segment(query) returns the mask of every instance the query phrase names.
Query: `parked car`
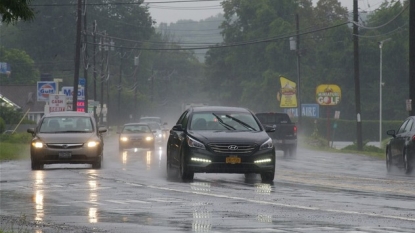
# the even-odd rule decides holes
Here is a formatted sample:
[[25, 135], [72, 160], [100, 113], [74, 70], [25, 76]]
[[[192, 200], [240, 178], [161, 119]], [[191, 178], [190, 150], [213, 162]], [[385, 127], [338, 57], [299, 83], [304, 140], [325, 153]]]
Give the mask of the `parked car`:
[[276, 150], [282, 150], [285, 156], [295, 156], [297, 149], [297, 127], [295, 123], [291, 121], [290, 117], [287, 113], [279, 112], [265, 112], [263, 113], [257, 113], [255, 114], [262, 124], [273, 127], [276, 130], [268, 133], [272, 139]]
[[44, 164], [66, 163], [67, 164], [79, 164], [84, 163], [91, 164], [93, 168], [97, 169], [101, 168], [101, 164], [103, 159], [103, 151], [104, 143], [102, 135], [108, 130], [104, 127], [98, 128], [94, 118], [89, 114], [81, 112], [68, 111], [45, 114], [41, 119], [35, 128], [30, 128], [26, 130], [33, 135], [30, 150], [31, 158], [31, 166], [32, 170], [39, 170], [44, 168]]
[[397, 131], [393, 130], [388, 130], [387, 133], [388, 135], [393, 136], [392, 137], [387, 144], [386, 149], [386, 163], [387, 171], [391, 170], [392, 166], [396, 166], [404, 169], [407, 174], [411, 172], [413, 167], [415, 164], [415, 116], [410, 116], [404, 121]]
[[206, 106], [204, 107], [191, 107], [184, 111], [178, 120], [175, 126], [171, 129], [167, 144], [167, 173], [169, 177], [174, 177], [178, 171], [179, 177], [183, 180], [192, 180], [194, 177], [194, 173], [239, 173], [247, 175], [254, 173], [260, 174], [263, 181], [273, 181], [275, 173], [275, 149], [272, 142], [266, 131], [274, 131], [272, 127], [264, 127], [250, 110], [244, 108], [234, 107], [212, 106]]
[[147, 123], [129, 123], [124, 125], [119, 133], [119, 150], [129, 149], [136, 148], [147, 148], [154, 149], [155, 143], [155, 135], [156, 131], [152, 131], [150, 127]]

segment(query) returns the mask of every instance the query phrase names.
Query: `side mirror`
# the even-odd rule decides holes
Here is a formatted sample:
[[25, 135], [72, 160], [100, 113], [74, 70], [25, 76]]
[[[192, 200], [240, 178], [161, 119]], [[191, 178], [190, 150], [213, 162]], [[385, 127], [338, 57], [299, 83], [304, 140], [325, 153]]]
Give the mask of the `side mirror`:
[[264, 127], [266, 132], [275, 132], [275, 128], [273, 126], [265, 125]]
[[176, 124], [178, 125], [173, 126], [172, 130], [177, 131], [183, 131], [183, 128], [181, 124]]
[[106, 127], [100, 127], [99, 126], [98, 131], [100, 134], [103, 133], [107, 132], [108, 131]]
[[34, 128], [28, 128], [27, 131], [27, 133], [35, 134]]
[[388, 135], [392, 136], [394, 139], [396, 136], [395, 130], [389, 130], [385, 133]]

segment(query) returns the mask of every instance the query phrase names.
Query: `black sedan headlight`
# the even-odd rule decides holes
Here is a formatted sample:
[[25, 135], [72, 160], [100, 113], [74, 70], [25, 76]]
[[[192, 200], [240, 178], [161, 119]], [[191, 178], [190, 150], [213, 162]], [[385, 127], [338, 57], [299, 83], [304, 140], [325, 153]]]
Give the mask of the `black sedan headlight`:
[[260, 147], [260, 150], [269, 149], [273, 148], [273, 143], [271, 138], [268, 139], [268, 140], [263, 143]]
[[186, 140], [187, 142], [189, 147], [201, 149], [206, 149], [203, 143], [200, 142], [195, 140], [196, 139], [190, 138], [192, 137], [187, 136]]

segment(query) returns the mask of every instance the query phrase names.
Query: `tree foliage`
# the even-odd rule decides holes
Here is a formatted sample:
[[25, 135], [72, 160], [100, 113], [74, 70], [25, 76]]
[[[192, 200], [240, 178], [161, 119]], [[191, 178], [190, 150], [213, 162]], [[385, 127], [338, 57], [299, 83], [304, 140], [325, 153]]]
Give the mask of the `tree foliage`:
[[14, 23], [20, 20], [26, 21], [30, 21], [34, 19], [35, 15], [35, 14], [32, 8], [29, 7], [31, 0], [2, 0], [0, 3], [0, 14], [2, 18], [2, 22], [7, 23], [5, 24]]
[[[212, 48], [206, 55], [206, 85], [212, 97], [227, 104], [246, 106], [256, 111], [282, 111], [276, 98], [280, 86], [278, 77], [283, 76], [297, 83], [296, 52], [300, 53], [301, 103], [316, 103], [315, 96], [316, 87], [320, 84], [336, 84], [342, 88], [342, 99], [339, 105], [330, 107], [330, 111], [341, 110], [343, 119], [355, 119], [355, 107], [353, 49], [353, 38], [348, 9], [341, 6], [338, 0], [319, 0], [315, 7], [309, 0], [289, 1], [269, 1], [227, 0], [222, 3], [225, 13], [225, 20], [221, 26], [224, 40], [223, 49]], [[378, 42], [389, 37], [393, 39], [385, 44], [383, 52], [384, 88], [384, 109], [394, 109], [386, 114], [385, 119], [395, 119], [405, 115], [404, 108], [397, 108], [396, 103], [404, 104], [408, 90], [398, 92], [408, 80], [408, 34], [407, 30], [408, 12], [405, 8], [407, 1], [403, 4], [398, 0], [390, 3], [385, 2], [377, 11], [369, 13], [368, 22], [360, 22], [359, 38], [360, 44], [360, 74], [362, 114], [363, 119], [377, 119], [379, 114], [379, 51]], [[300, 21], [300, 51], [292, 51], [289, 47], [289, 37], [296, 37], [295, 14], [298, 14]], [[242, 46], [228, 47], [226, 46], [239, 44]]]

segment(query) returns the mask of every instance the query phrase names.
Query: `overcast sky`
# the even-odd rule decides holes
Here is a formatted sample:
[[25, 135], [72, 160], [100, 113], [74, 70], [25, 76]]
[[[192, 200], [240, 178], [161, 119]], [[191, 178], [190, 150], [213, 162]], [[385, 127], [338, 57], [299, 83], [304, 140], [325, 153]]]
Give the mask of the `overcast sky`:
[[[170, 23], [175, 22], [181, 19], [189, 19], [197, 21], [208, 18], [216, 15], [223, 12], [220, 4], [220, 0], [216, 1], [200, 2], [191, 2], [187, 3], [179, 2], [176, 0], [146, 0], [145, 3], [150, 3], [150, 12], [152, 17], [156, 20], [158, 24], [162, 22], [166, 23]], [[386, 0], [358, 0], [358, 5], [361, 10], [372, 11], [378, 8], [381, 3]], [[343, 6], [347, 7], [349, 11], [353, 11], [353, 0], [339, 0]], [[319, 0], [313, 0], [314, 4]], [[166, 3], [172, 1], [176, 3]], [[153, 2], [160, 2], [156, 3], [151, 4]]]

